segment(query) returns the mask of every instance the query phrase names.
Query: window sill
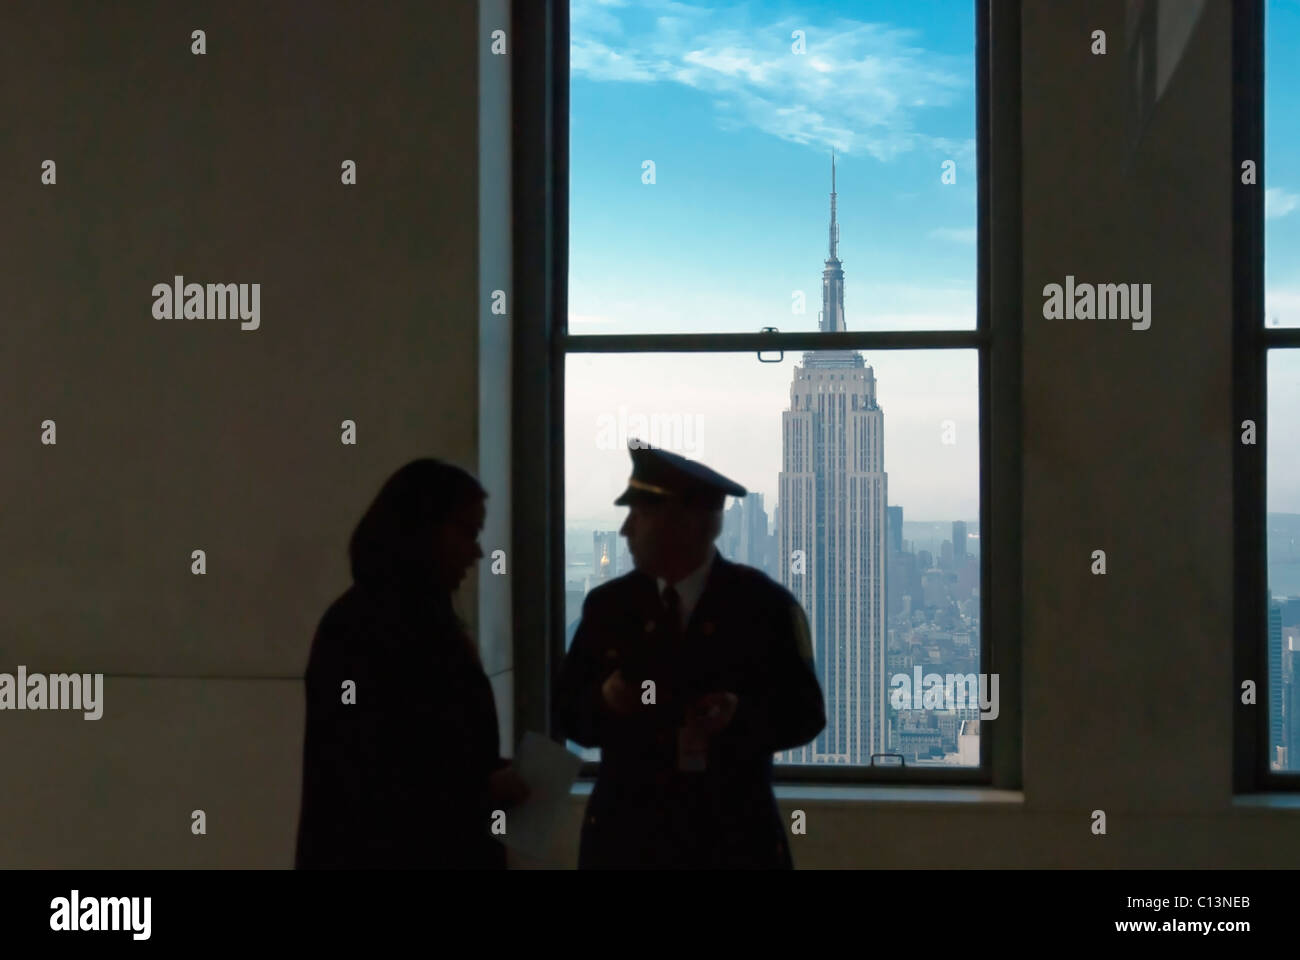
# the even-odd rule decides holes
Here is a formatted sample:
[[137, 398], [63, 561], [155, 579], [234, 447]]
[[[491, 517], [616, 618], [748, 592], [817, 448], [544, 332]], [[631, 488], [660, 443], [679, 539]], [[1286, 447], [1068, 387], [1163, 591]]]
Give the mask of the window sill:
[[1263, 793], [1234, 795], [1232, 799], [1232, 805], [1236, 808], [1272, 811], [1283, 810], [1300, 810], [1300, 794], [1276, 792], [1278, 793]]
[[773, 787], [778, 801], [805, 801], [839, 803], [865, 803], [895, 806], [921, 806], [965, 804], [1002, 806], [1011, 809], [1023, 806], [1024, 794], [1018, 791], [996, 789], [984, 786], [867, 785], [825, 784], [778, 784]]
[[[946, 786], [894, 785], [790, 784], [776, 783], [773, 789], [778, 802], [868, 803], [895, 806], [913, 806], [920, 807], [958, 804], [991, 806], [1017, 810], [1024, 805], [1024, 794], [1020, 791], [1004, 790], [981, 786]], [[571, 791], [572, 796], [588, 797], [595, 781], [576, 781]]]

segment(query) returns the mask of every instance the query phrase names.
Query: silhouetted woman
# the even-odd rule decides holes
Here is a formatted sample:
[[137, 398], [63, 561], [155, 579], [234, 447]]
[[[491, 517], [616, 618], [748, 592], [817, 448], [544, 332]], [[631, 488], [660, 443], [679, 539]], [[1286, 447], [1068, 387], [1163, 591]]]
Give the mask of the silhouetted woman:
[[295, 862], [296, 868], [505, 868], [505, 850], [491, 834], [491, 810], [517, 803], [527, 791], [499, 752], [499, 731], [491, 687], [474, 645], [453, 610], [451, 596], [470, 567], [483, 556], [476, 538], [483, 527], [485, 491], [466, 471], [430, 458], [410, 462], [388, 479], [352, 535], [349, 550], [354, 583], [324, 614], [314, 639], [306, 676], [307, 709], [302, 797]]

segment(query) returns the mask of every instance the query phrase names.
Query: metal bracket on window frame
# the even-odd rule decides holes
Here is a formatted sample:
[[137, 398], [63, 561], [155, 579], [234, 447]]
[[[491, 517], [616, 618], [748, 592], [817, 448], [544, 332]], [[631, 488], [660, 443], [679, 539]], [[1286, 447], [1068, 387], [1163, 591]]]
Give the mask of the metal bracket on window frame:
[[[784, 355], [783, 349], [778, 351], [780, 355], [776, 360], [765, 360], [762, 356], [762, 351], [761, 349], [755, 353], [759, 362], [770, 363], [774, 362], [779, 363], [783, 361]], [[767, 333], [774, 334], [779, 333], [778, 328], [768, 326], [760, 329], [760, 333]]]

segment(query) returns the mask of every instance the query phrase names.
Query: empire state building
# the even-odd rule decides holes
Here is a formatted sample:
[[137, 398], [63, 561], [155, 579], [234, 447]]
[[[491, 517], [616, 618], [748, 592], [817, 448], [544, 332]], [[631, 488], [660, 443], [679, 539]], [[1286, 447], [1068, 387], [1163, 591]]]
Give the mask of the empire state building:
[[[856, 350], [818, 350], [805, 353], [794, 370], [789, 409], [782, 414], [783, 444], [779, 491], [779, 549], [781, 580], [808, 612], [817, 671], [826, 700], [827, 727], [812, 743], [777, 754], [776, 762], [870, 764], [871, 754], [887, 751], [885, 600], [887, 474], [884, 470], [883, 412], [877, 402], [874, 372]], [[836, 219], [835, 164], [833, 153], [829, 251], [824, 270], [819, 328], [824, 332], [845, 331], [844, 276], [838, 253], [839, 228]]]

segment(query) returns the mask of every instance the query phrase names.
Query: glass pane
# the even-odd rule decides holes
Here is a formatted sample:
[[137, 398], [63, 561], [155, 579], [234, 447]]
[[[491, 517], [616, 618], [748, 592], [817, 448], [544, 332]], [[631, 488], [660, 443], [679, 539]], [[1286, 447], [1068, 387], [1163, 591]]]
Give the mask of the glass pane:
[[660, 4], [573, 2], [571, 6], [569, 332], [576, 334], [755, 332], [768, 325], [783, 332], [975, 329], [976, 318], [976, 100], [974, 3], [896, 2], [715, 9], [674, 4], [668, 17]]
[[1300, 680], [1294, 668], [1300, 664], [1300, 479], [1300, 370], [1300, 351], [1287, 349], [1269, 350], [1267, 364], [1269, 429], [1266, 471], [1266, 540], [1268, 581], [1267, 654], [1268, 669], [1267, 690], [1269, 766], [1274, 770], [1300, 770]]
[[828, 728], [810, 744], [775, 756], [779, 763], [868, 765], [872, 754], [902, 753], [908, 765], [978, 765], [980, 720], [996, 720], [997, 687], [980, 677], [978, 356], [976, 350], [881, 351], [866, 361], [860, 353], [845, 351], [787, 354], [781, 363], [760, 363], [753, 354], [572, 354], [566, 360], [565, 434], [567, 643], [572, 641], [586, 593], [611, 577], [636, 576], [619, 532], [628, 511], [613, 505], [630, 475], [629, 439], [640, 439], [706, 464], [749, 489], [748, 497], [728, 499], [717, 545], [722, 556], [760, 569], [795, 593], [809, 617], [816, 669], [827, 704]]
[[1300, 70], [1300, 62], [1294, 53], [1300, 44], [1300, 8], [1294, 2], [1268, 1], [1265, 8], [1265, 140], [1264, 145], [1266, 177], [1264, 235], [1264, 261], [1265, 289], [1264, 322], [1267, 326], [1280, 328], [1300, 326], [1300, 163]]

